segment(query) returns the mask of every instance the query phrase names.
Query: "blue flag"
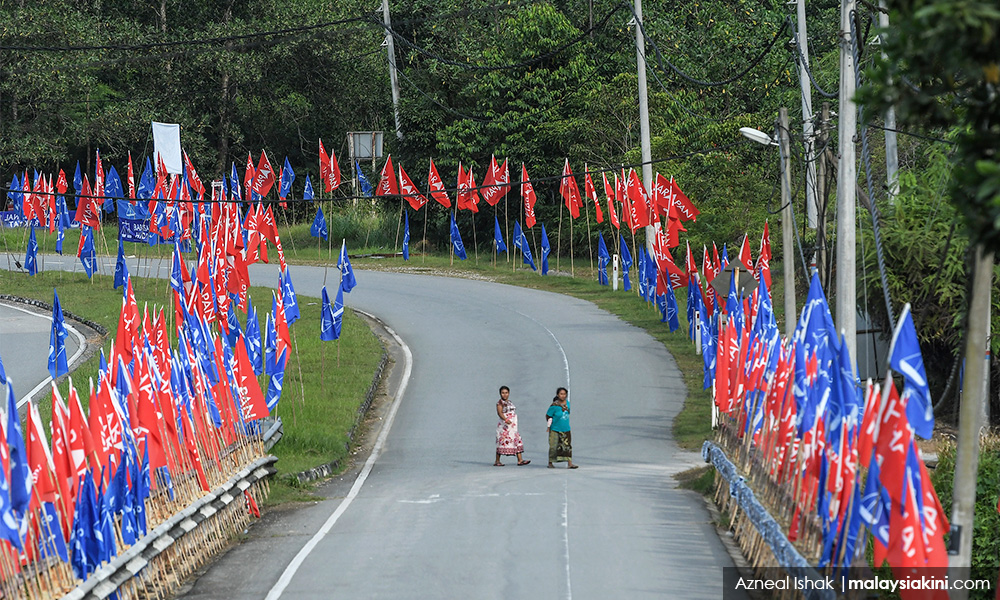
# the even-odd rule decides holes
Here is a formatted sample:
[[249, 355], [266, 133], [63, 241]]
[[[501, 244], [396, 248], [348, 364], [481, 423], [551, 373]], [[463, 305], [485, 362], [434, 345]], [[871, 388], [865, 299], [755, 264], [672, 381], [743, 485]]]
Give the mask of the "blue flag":
[[76, 164], [76, 168], [73, 181], [75, 190], [78, 194], [82, 193], [82, 185], [83, 181], [80, 166], [79, 159]]
[[126, 287], [129, 276], [128, 270], [124, 255], [123, 240], [119, 237], [118, 253], [115, 270], [114, 281], [114, 290], [121, 286]]
[[679, 310], [674, 292], [671, 285], [667, 285], [665, 294], [659, 296], [658, 298], [664, 298], [661, 312], [663, 315], [661, 321], [668, 323], [670, 332], [676, 331], [679, 327], [679, 319], [678, 314]]
[[281, 178], [279, 184], [279, 198], [283, 200], [287, 197], [290, 192], [292, 184], [295, 178], [295, 174], [286, 155], [284, 162], [284, 165], [281, 174]]
[[934, 424], [933, 405], [918, 340], [908, 303], [904, 308], [896, 327], [890, 347], [890, 365], [893, 370], [903, 375], [904, 383], [901, 399], [906, 405], [907, 418], [915, 433], [925, 439], [930, 439], [933, 433]]
[[7, 423], [6, 432], [9, 449], [10, 478], [10, 498], [12, 507], [18, 515], [24, 515], [30, 501], [33, 480], [30, 468], [28, 464], [17, 404], [14, 394], [12, 381], [8, 378], [6, 381], [7, 385]]
[[609, 285], [609, 280], [607, 272], [607, 267], [611, 259], [603, 238], [603, 234], [599, 233], [598, 256], [598, 276], [599, 284], [605, 286]]
[[521, 251], [524, 264], [528, 264], [532, 269], [533, 271], [537, 269], [533, 260], [531, 250], [526, 237], [521, 228], [519, 222], [515, 221], [513, 236], [513, 246]]
[[282, 392], [283, 381], [285, 372], [285, 365], [288, 348], [287, 347], [282, 350], [281, 354], [278, 358], [277, 363], [272, 370], [269, 380], [265, 401], [269, 411], [273, 411], [280, 399]]
[[[104, 192], [112, 207], [114, 206], [114, 201], [125, 197], [125, 195], [121, 179], [114, 166], [109, 166], [105, 179]], [[106, 201], [105, 208], [106, 211], [113, 212], [113, 208], [109, 211]]]
[[409, 228], [408, 211], [404, 210], [404, 231], [402, 248], [402, 252], [404, 260], [408, 260], [409, 258], [410, 226]]
[[4, 366], [2, 360], [2, 358], [0, 358], [0, 381], [6, 382], [7, 378], [7, 377]]
[[339, 338], [339, 332], [334, 330], [335, 324], [335, 320], [332, 307], [330, 301], [325, 285], [322, 289], [321, 322], [320, 340], [325, 341], [332, 341]]
[[551, 247], [544, 223], [541, 226], [541, 267], [542, 275], [547, 275], [548, 271], [549, 271], [548, 258], [551, 252]]
[[276, 326], [271, 313], [266, 313], [264, 337], [263, 342], [264, 349], [263, 358], [263, 362], [264, 372], [269, 375], [269, 370], [276, 360], [277, 338]]
[[227, 319], [228, 333], [225, 337], [229, 344], [230, 349], [235, 346], [242, 334], [239, 322], [236, 316], [236, 310], [229, 310], [227, 314]]
[[312, 186], [310, 177], [307, 173], [307, 178], [305, 184], [303, 195], [303, 200], [314, 200], [315, 196], [313, 186]]
[[145, 166], [138, 183], [136, 190], [136, 196], [140, 199], [151, 200], [155, 186], [155, 178], [149, 157], [147, 157], [145, 161]]
[[310, 231], [311, 236], [321, 238], [326, 242], [328, 238], [328, 230], [325, 217], [321, 207], [318, 207], [316, 216], [311, 226]]
[[244, 334], [243, 339], [249, 359], [256, 375], [262, 374], [263, 364], [262, 348], [260, 325], [255, 308], [248, 297], [248, 310], [247, 323]]
[[360, 189], [363, 196], [372, 197], [374, 192], [371, 184], [365, 176], [361, 169], [358, 161], [355, 161], [356, 171]]
[[336, 298], [332, 308], [333, 328], [335, 338], [339, 338], [341, 334], [344, 309], [343, 289], [339, 287]]
[[622, 265], [624, 289], [626, 291], [631, 291], [631, 285], [629, 277], [629, 271], [633, 264], [633, 259], [622, 234], [620, 236], [619, 249], [619, 253], [621, 257]]
[[283, 273], [279, 273], [279, 283], [281, 287], [282, 297], [287, 324], [290, 326], [301, 316], [296, 294], [290, 274], [290, 269], [287, 265]]
[[91, 566], [94, 561], [88, 554], [88, 540], [92, 538], [94, 527], [91, 519], [93, 498], [88, 491], [88, 480], [91, 480], [89, 473], [82, 476], [79, 490], [76, 500], [75, 512], [70, 540], [70, 544], [72, 555], [70, 560], [75, 575], [78, 579], [85, 580], [91, 571]]
[[96, 270], [97, 265], [96, 252], [93, 239], [93, 232], [90, 226], [83, 226], [83, 231], [79, 256], [87, 275], [90, 279]]
[[6, 540], [20, 550], [24, 550], [19, 531], [18, 520], [14, 512], [10, 496], [11, 489], [4, 469], [0, 469], [0, 539]]
[[64, 323], [63, 315], [57, 292], [54, 289], [54, 297], [52, 319], [52, 326], [50, 334], [50, 342], [48, 362], [48, 369], [54, 379], [64, 374], [68, 373], [67, 355], [65, 341], [67, 334]]
[[357, 284], [353, 269], [350, 262], [346, 247], [346, 240], [343, 240], [341, 253], [337, 263], [342, 275], [340, 288], [346, 293], [349, 293]]
[[21, 184], [16, 174], [15, 174], [10, 184], [7, 196], [13, 203], [16, 211], [17, 210], [19, 215], [23, 217], [23, 193], [21, 192], [22, 188]]
[[499, 226], [498, 218], [495, 215], [495, 230], [494, 234], [497, 253], [503, 252], [507, 253], [507, 247], [504, 240], [501, 230]]
[[453, 213], [450, 217], [450, 240], [455, 256], [462, 260], [466, 260], [467, 256], [460, 232], [457, 225]]
[[230, 189], [231, 199], [238, 202], [242, 200], [242, 196], [240, 184], [240, 181], [235, 162], [231, 166], [231, 170], [229, 178], [230, 180]]
[[25, 262], [25, 267], [29, 276], [34, 276], [38, 271], [38, 260], [37, 262], [38, 245], [35, 232], [35, 228], [33, 224], [29, 224], [30, 231]]
[[645, 251], [641, 246], [638, 251], [637, 268], [637, 274], [639, 278], [639, 284], [638, 293], [641, 298], [645, 299], [647, 282], [646, 256]]

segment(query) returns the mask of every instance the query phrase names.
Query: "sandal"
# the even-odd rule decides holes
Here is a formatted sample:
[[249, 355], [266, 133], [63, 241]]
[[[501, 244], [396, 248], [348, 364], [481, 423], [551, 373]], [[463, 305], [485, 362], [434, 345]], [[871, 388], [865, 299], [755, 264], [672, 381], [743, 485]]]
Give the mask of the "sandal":
[[547, 468], [553, 469], [555, 468], [553, 464], [549, 462]]
[[496, 462], [493, 466], [497, 467], [501, 467], [506, 466], [502, 463]]
[[531, 461], [529, 460], [525, 460], [517, 463], [518, 466], [522, 466], [530, 464]]
[[579, 468], [579, 465], [574, 464], [567, 467], [570, 469], [575, 469]]

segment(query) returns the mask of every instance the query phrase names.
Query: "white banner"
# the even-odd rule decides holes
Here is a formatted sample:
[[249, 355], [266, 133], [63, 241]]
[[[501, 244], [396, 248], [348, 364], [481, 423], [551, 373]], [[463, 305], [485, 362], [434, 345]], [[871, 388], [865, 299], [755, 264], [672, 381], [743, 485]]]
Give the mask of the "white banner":
[[168, 173], [180, 175], [182, 171], [182, 154], [180, 140], [180, 124], [174, 124], [151, 122], [154, 145], [154, 154], [162, 160]]

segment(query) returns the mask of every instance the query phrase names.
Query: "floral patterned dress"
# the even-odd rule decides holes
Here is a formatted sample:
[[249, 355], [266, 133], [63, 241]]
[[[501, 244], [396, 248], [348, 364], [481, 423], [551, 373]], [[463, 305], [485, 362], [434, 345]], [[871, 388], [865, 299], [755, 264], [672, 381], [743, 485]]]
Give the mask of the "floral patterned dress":
[[523, 444], [522, 439], [518, 431], [518, 421], [515, 407], [512, 402], [500, 400], [504, 416], [512, 422], [509, 426], [503, 419], [498, 421], [496, 437], [497, 453], [501, 455], [512, 456], [523, 452]]

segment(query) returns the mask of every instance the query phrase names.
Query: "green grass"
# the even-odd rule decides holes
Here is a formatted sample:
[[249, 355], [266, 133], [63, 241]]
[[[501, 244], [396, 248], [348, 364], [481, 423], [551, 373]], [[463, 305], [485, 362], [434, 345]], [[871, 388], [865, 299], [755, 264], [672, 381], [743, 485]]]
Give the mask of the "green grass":
[[[348, 309], [345, 313], [341, 340], [325, 343], [319, 340], [320, 307], [318, 299], [299, 296], [301, 320], [292, 326], [293, 340], [298, 344], [298, 352], [292, 351], [288, 362], [282, 399], [275, 411], [284, 421], [284, 437], [272, 450], [279, 459], [277, 466], [280, 476], [345, 458], [347, 437], [383, 352], [380, 342], [361, 319]], [[33, 277], [0, 270], [0, 292], [52, 303], [52, 288], [58, 289], [62, 308], [66, 311], [101, 324], [110, 332], [101, 344], [106, 355], [110, 353], [121, 305], [121, 290], [113, 290], [111, 277], [96, 275], [92, 283], [83, 273], [43, 272]], [[168, 281], [132, 278], [138, 305], [161, 306], [168, 300]], [[79, 366], [71, 376], [85, 406], [88, 398], [88, 379], [97, 376], [100, 355], [95, 355]], [[251, 287], [251, 296], [255, 298], [262, 327], [265, 313], [269, 311], [270, 289]], [[51, 415], [51, 397], [45, 394], [38, 404], [46, 427]], [[59, 387], [64, 398], [68, 397], [68, 379], [64, 378]], [[290, 491], [282, 490], [277, 497], [294, 496]], [[242, 326], [246, 316], [237, 311]], [[262, 390], [266, 390], [266, 380], [261, 378]]]

